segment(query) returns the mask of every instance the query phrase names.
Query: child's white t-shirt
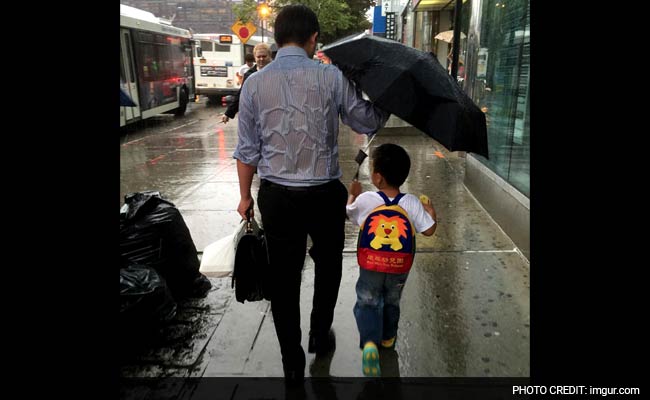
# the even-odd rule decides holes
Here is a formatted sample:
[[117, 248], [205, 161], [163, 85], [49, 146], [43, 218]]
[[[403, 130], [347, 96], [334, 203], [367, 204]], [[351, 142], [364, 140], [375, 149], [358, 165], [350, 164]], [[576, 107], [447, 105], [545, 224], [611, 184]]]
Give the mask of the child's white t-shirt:
[[240, 68], [238, 72], [242, 78], [245, 74], [251, 67], [250, 68], [247, 64], [243, 64]]
[[[352, 204], [346, 206], [346, 211], [349, 218], [352, 223], [358, 226], [362, 224], [373, 209], [385, 203], [383, 199], [377, 192], [368, 191], [360, 194]], [[420, 200], [415, 196], [411, 194], [405, 194], [398, 203], [408, 214], [410, 220], [417, 233], [423, 232], [433, 226], [436, 222], [425, 210]], [[389, 197], [389, 200], [393, 201], [394, 198]]]

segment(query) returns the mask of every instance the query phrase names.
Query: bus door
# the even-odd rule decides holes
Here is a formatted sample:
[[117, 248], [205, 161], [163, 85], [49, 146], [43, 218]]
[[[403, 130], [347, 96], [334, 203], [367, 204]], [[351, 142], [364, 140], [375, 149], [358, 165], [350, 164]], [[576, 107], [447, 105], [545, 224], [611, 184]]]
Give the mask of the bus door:
[[125, 121], [140, 117], [140, 105], [137, 87], [136, 70], [134, 62], [133, 51], [132, 47], [131, 34], [128, 29], [121, 29], [121, 56], [121, 74], [123, 74], [122, 88], [133, 100], [138, 105], [135, 107], [121, 107], [122, 111], [121, 114]]
[[189, 42], [189, 46], [184, 46], [185, 55], [184, 60], [185, 66], [185, 70], [187, 86], [189, 91], [188, 95], [191, 102], [194, 102], [196, 94], [195, 90], [196, 84], [194, 62], [193, 49], [196, 45], [196, 42], [190, 38]]

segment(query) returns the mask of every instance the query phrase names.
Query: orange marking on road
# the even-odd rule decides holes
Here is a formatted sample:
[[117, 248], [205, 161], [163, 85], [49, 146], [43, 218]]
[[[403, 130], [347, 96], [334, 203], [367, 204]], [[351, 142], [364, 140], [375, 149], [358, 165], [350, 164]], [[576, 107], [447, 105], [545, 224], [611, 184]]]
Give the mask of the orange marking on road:
[[124, 147], [141, 141], [145, 139], [143, 138], [139, 139], [138, 139], [122, 144], [122, 147]]
[[435, 150], [434, 155], [440, 158], [445, 158], [445, 157], [440, 151], [436, 151]]
[[165, 157], [165, 155], [161, 155], [159, 156], [154, 158], [150, 160], [149, 161], [150, 164], [155, 164], [159, 161]]

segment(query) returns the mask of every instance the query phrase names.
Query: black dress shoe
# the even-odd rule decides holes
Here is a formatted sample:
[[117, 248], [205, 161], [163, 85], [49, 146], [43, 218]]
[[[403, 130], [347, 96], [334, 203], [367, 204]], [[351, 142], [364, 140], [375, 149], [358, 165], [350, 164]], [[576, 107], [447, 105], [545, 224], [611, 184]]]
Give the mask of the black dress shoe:
[[298, 387], [304, 383], [304, 368], [301, 370], [296, 370], [288, 369], [290, 370], [284, 369], [285, 380], [285, 385], [288, 387]]
[[310, 334], [308, 345], [308, 353], [315, 353], [320, 356], [325, 355], [334, 350], [336, 346], [336, 342], [335, 337], [333, 330], [330, 330], [327, 334], [323, 336], [315, 334], [312, 335]]
[[293, 387], [302, 386], [304, 382], [305, 366], [305, 355], [302, 347], [298, 346], [296, 352], [295, 357], [291, 358], [283, 359], [283, 368], [285, 379], [285, 384], [288, 388]]

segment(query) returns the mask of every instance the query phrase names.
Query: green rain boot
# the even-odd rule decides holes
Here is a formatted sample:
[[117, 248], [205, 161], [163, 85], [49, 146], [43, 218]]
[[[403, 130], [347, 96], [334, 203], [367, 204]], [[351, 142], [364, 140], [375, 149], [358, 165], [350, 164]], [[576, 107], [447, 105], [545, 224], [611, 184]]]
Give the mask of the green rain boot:
[[380, 366], [379, 359], [379, 355], [377, 347], [374, 342], [367, 342], [364, 346], [362, 354], [362, 371], [364, 376], [369, 377], [377, 377], [381, 376]]

